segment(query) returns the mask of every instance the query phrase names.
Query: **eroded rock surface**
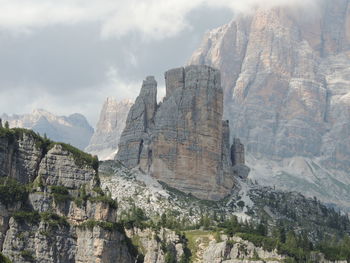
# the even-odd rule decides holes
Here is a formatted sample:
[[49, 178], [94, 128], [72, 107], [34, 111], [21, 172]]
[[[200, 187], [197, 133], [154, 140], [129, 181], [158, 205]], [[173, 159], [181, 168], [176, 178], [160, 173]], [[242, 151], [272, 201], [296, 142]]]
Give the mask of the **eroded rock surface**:
[[[129, 168], [138, 167], [143, 171], [150, 174], [155, 178], [169, 185], [185, 192], [189, 192], [200, 198], [217, 200], [224, 197], [230, 193], [235, 184], [233, 166], [239, 163], [244, 165], [244, 159], [240, 159], [237, 163], [232, 164], [231, 160], [229, 127], [228, 122], [222, 121], [223, 113], [223, 93], [220, 80], [220, 72], [213, 68], [205, 66], [191, 66], [184, 68], [172, 69], [165, 73], [166, 83], [166, 95], [162, 103], [156, 104], [157, 88], [154, 78], [149, 77], [144, 81], [140, 94], [131, 108], [128, 117], [125, 128], [120, 139], [119, 150], [116, 158]], [[244, 152], [243, 147], [239, 151]], [[234, 144], [233, 149], [238, 145]]]
[[[221, 69], [225, 104], [225, 117], [229, 119], [232, 133], [241, 139], [251, 157], [247, 163], [252, 169], [251, 178], [265, 184], [274, 185], [283, 189], [302, 191], [309, 196], [317, 196], [323, 200], [343, 206], [350, 201], [349, 180], [345, 173], [350, 169], [349, 157], [350, 135], [349, 130], [350, 124], [349, 101], [350, 93], [349, 20], [349, 0], [320, 0], [314, 8], [284, 6], [271, 9], [259, 8], [250, 15], [241, 15], [230, 23], [208, 33], [205, 37], [200, 48], [193, 55], [188, 64], [205, 64]], [[305, 184], [310, 184], [309, 191], [304, 191]], [[299, 168], [295, 163], [300, 163], [300, 159], [304, 160]], [[340, 191], [342, 198], [337, 198]]]
[[0, 251], [12, 261], [21, 263], [36, 262], [54, 263], [59, 262], [82, 262], [86, 263], [99, 262], [115, 262], [130, 263], [134, 261], [125, 242], [126, 237], [123, 230], [116, 222], [117, 215], [116, 204], [112, 199], [104, 195], [100, 187], [97, 168], [98, 160], [68, 145], [52, 143], [40, 137], [31, 131], [20, 129], [1, 129], [0, 136], [1, 149], [0, 154], [0, 181], [1, 185], [0, 216]]

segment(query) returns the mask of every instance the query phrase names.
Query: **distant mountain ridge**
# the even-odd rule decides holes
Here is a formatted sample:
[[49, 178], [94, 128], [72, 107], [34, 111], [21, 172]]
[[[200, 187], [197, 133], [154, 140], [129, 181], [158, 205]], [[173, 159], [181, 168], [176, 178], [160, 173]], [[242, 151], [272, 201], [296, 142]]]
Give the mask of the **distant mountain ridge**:
[[82, 114], [76, 113], [66, 116], [57, 116], [43, 109], [35, 109], [31, 114], [15, 115], [17, 114], [11, 115], [3, 114], [1, 117], [3, 123], [8, 120], [10, 127], [15, 127], [31, 129], [43, 135], [46, 134], [50, 139], [61, 142], [68, 143], [83, 150], [87, 146], [94, 131], [86, 119]]
[[332, 203], [350, 209], [350, 177], [348, 173], [350, 169], [350, 23], [350, 0], [321, 0], [317, 2], [319, 10], [297, 7], [276, 7], [271, 9], [259, 8], [250, 15], [241, 15], [229, 23], [206, 34], [201, 45], [193, 54], [188, 64], [203, 64], [212, 66], [221, 70], [225, 104], [225, 118], [229, 119], [232, 132], [237, 137], [241, 138], [247, 149], [247, 163], [251, 168], [250, 177], [266, 185], [272, 185], [285, 190], [297, 190], [309, 196], [316, 196], [325, 202]]

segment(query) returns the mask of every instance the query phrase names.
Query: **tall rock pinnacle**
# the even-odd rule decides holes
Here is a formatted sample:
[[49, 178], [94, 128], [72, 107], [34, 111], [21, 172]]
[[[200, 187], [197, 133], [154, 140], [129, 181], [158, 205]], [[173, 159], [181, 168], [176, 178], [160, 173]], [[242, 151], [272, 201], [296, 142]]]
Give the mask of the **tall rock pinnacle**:
[[116, 158], [129, 168], [138, 167], [145, 172], [149, 173], [157, 179], [185, 192], [191, 193], [200, 198], [217, 200], [229, 194], [235, 185], [234, 172], [231, 161], [228, 121], [222, 121], [223, 113], [223, 92], [220, 80], [220, 71], [207, 66], [190, 66], [185, 68], [172, 69], [165, 73], [166, 83], [166, 95], [162, 103], [157, 106], [156, 101], [156, 82], [149, 76], [143, 83], [140, 94], [129, 113], [125, 128], [120, 139], [119, 150]]

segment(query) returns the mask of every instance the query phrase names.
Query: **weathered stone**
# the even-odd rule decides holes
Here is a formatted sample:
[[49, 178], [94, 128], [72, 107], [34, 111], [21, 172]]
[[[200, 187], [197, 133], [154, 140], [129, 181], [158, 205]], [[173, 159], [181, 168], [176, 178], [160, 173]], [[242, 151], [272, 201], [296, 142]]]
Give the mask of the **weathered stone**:
[[22, 183], [28, 183], [33, 181], [36, 176], [39, 164], [41, 160], [42, 156], [41, 150], [37, 147], [35, 139], [30, 133], [25, 133], [17, 140], [14, 135], [12, 138], [4, 137], [0, 138], [0, 177], [7, 176], [13, 178]]
[[229, 140], [230, 136], [228, 122], [222, 122], [223, 108], [223, 95], [220, 80], [220, 74], [218, 70], [205, 66], [189, 66], [189, 67], [170, 70], [165, 73], [167, 93], [164, 100], [158, 109], [155, 105], [156, 91], [155, 84], [149, 88], [144, 83], [139, 96], [130, 111], [125, 129], [120, 140], [119, 150], [116, 158], [129, 168], [138, 166], [143, 171], [150, 174], [157, 179], [183, 191], [192, 193], [197, 197], [216, 200], [222, 198], [230, 193], [234, 184], [233, 170], [230, 160]]
[[[60, 144], [56, 144], [47, 152], [42, 140], [30, 131], [15, 132], [10, 130], [0, 136], [0, 143], [7, 148], [0, 150], [0, 166], [1, 176], [13, 177], [23, 184], [32, 183], [33, 187], [30, 192], [28, 200], [23, 200], [10, 204], [3, 205], [0, 199], [0, 251], [14, 262], [24, 263], [33, 262], [55, 263], [60, 262], [72, 263], [77, 262], [122, 262], [128, 263], [134, 262], [125, 243], [125, 235], [116, 228], [114, 228], [117, 214], [116, 208], [106, 196], [101, 195], [96, 167], [77, 154], [77, 149], [66, 148]], [[95, 225], [91, 231], [88, 226], [81, 226], [89, 220]], [[109, 226], [104, 229], [98, 226], [96, 222]], [[18, 218], [13, 215], [18, 212], [25, 215]], [[54, 189], [59, 192], [54, 193]]]
[[118, 102], [113, 98], [108, 98], [103, 105], [94, 135], [92, 137], [88, 146], [85, 150], [90, 153], [98, 156], [100, 160], [113, 159], [118, 149], [119, 139], [124, 128], [125, 128], [125, 124], [130, 108], [133, 104], [130, 100], [125, 100]]
[[53, 147], [41, 161], [38, 174], [42, 179], [46, 185], [59, 185], [64, 186], [70, 189], [78, 189], [82, 186], [86, 184], [92, 185], [97, 172], [91, 167], [82, 165], [78, 166], [72, 154], [66, 150], [64, 150], [62, 146], [58, 144]]
[[350, 86], [349, 75], [350, 25], [349, 0], [320, 0], [317, 4], [318, 12], [305, 7], [287, 6], [271, 8], [258, 8], [249, 15], [241, 15], [228, 24], [207, 33], [201, 45], [191, 58], [189, 64], [205, 64], [221, 69], [224, 92], [225, 118], [229, 119], [232, 135], [240, 138], [249, 157], [248, 164], [252, 169], [251, 178], [267, 185], [275, 185], [285, 190], [298, 190], [309, 196], [316, 196], [322, 200], [335, 203], [349, 208], [350, 196], [347, 186], [350, 182], [347, 174], [350, 168], [350, 123]]
[[127, 119], [125, 128], [121, 136], [119, 146], [118, 153], [116, 158], [123, 162], [129, 168], [139, 165], [140, 161], [140, 154], [145, 144], [147, 144], [149, 139], [148, 131], [153, 124], [157, 106], [157, 83], [154, 78], [149, 76], [143, 82], [140, 94], [137, 98], [134, 104], [130, 109]]

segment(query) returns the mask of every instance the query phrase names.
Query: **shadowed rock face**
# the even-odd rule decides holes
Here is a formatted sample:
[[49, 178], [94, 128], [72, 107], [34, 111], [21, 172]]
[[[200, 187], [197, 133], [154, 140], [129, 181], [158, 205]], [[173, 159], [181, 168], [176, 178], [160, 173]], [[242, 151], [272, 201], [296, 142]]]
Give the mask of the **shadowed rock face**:
[[165, 73], [166, 85], [166, 96], [161, 104], [157, 106], [156, 101], [156, 83], [153, 78], [148, 77], [144, 82], [139, 96], [131, 109], [126, 123], [126, 127], [121, 136], [117, 158], [130, 168], [138, 166], [145, 172], [152, 174], [155, 178], [183, 191], [191, 193], [198, 197], [208, 199], [219, 199], [230, 193], [234, 185], [233, 167], [230, 160], [229, 129], [228, 121], [222, 122], [223, 110], [223, 92], [221, 86], [219, 71], [207, 66], [188, 66], [190, 67], [173, 69]]
[[[349, 184], [349, 178], [344, 177], [342, 173], [350, 170], [350, 110], [350, 51], [350, 0], [321, 0], [315, 9], [278, 7], [270, 10], [259, 9], [251, 15], [239, 17], [230, 23], [212, 31], [206, 35], [200, 48], [193, 55], [188, 64], [205, 64], [221, 69], [225, 104], [225, 117], [229, 119], [232, 133], [241, 139], [254, 161], [251, 165], [259, 164], [256, 160], [263, 159], [272, 160], [289, 169], [288, 174], [301, 177], [310, 176], [307, 180], [313, 182], [316, 173], [325, 175], [339, 182], [330, 187], [329, 182], [322, 181], [317, 183], [318, 190], [314, 191], [310, 188], [310, 195], [321, 196], [325, 189], [332, 188], [344, 194], [342, 198], [350, 202], [350, 190], [339, 186], [343, 183]], [[310, 168], [304, 175], [290, 171], [296, 157], [302, 157]], [[298, 184], [280, 186], [299, 191]], [[268, 172], [272, 176], [283, 173], [281, 169]], [[282, 180], [267, 180], [269, 184], [278, 184]], [[327, 197], [327, 201], [338, 201], [333, 198]]]

